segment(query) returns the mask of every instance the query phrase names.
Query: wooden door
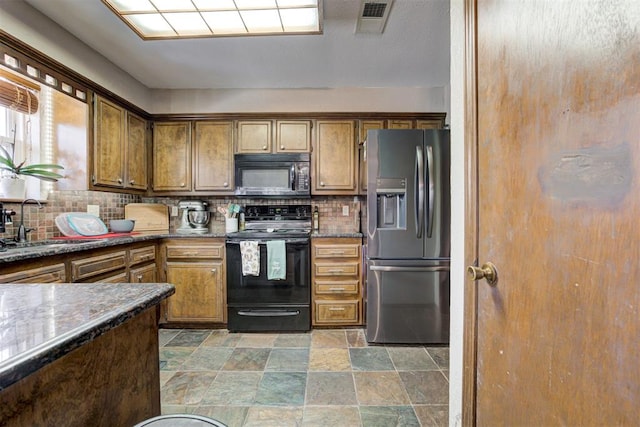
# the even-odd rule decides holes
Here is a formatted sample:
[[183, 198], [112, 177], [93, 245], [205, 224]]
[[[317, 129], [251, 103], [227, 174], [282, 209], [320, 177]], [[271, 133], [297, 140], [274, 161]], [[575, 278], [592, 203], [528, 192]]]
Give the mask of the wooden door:
[[640, 2], [599, 0], [528, 1], [496, 0], [477, 2], [477, 52], [478, 263], [492, 261], [497, 267], [499, 280], [493, 288], [483, 280], [477, 282], [477, 330], [476, 423], [481, 426], [637, 425], [640, 415], [640, 287], [636, 281], [640, 274], [640, 61]]
[[191, 126], [189, 122], [155, 122], [153, 132], [153, 191], [191, 191]]
[[123, 171], [125, 147], [125, 110], [119, 106], [96, 95], [94, 103], [95, 110], [94, 127], [93, 174], [92, 179], [94, 185], [100, 185], [118, 187], [123, 187], [124, 175]]
[[359, 140], [358, 140], [359, 174], [358, 184], [360, 195], [367, 195], [367, 174], [366, 151], [366, 145], [367, 133], [369, 130], [384, 129], [384, 120], [361, 120], [359, 123]]
[[126, 179], [125, 186], [134, 189], [146, 190], [148, 185], [147, 163], [148, 159], [147, 152], [147, 122], [141, 118], [131, 113], [127, 113], [127, 141], [126, 164]]
[[234, 186], [233, 129], [233, 121], [220, 121], [218, 122], [196, 122], [194, 143], [195, 191], [204, 190], [222, 192], [233, 192]]
[[318, 120], [316, 124], [316, 134], [314, 150], [312, 189], [312, 194], [357, 194], [357, 149], [355, 141], [355, 126], [353, 121], [347, 120], [342, 121]]
[[272, 121], [268, 120], [260, 121], [238, 121], [237, 124], [238, 129], [237, 138], [237, 152], [245, 154], [256, 153], [260, 154], [265, 153], [270, 153], [272, 149]]
[[276, 138], [275, 151], [279, 153], [285, 153], [289, 152], [298, 153], [308, 153], [311, 148], [311, 122], [308, 120], [278, 120], [276, 123]]
[[166, 263], [166, 281], [175, 285], [176, 291], [168, 300], [167, 317], [168, 322], [224, 322], [225, 316], [225, 298], [223, 282], [224, 278], [224, 262], [216, 260], [205, 262], [177, 262], [171, 261]]

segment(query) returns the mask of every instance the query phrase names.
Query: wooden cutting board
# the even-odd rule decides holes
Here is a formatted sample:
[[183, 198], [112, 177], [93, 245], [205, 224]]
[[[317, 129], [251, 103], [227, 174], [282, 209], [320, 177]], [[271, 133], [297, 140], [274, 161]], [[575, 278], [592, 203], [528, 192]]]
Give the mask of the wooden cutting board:
[[134, 231], [143, 231], [148, 232], [152, 231], [165, 232], [169, 232], [169, 207], [163, 204], [143, 203], [134, 203], [125, 205], [125, 218], [128, 219], [135, 220]]

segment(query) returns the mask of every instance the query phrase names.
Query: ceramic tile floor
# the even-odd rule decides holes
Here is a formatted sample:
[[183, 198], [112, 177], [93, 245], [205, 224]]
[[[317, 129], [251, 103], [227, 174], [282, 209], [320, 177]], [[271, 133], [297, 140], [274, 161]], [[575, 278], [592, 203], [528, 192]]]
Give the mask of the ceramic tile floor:
[[448, 375], [449, 347], [425, 346], [375, 346], [366, 344], [363, 329], [315, 330], [309, 333], [230, 333], [226, 330], [160, 329], [161, 396], [163, 413], [193, 413], [217, 419], [230, 427], [243, 426], [277, 427], [292, 426], [388, 427], [393, 426], [446, 426], [448, 421]]

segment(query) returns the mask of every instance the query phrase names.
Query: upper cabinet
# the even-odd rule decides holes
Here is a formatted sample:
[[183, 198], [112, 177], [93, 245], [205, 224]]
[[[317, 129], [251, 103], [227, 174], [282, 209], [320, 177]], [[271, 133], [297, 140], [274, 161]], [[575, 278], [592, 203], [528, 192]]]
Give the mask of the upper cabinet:
[[195, 191], [233, 192], [234, 188], [233, 129], [233, 121], [199, 121], [195, 123], [194, 136], [194, 161]]
[[387, 123], [387, 129], [412, 129], [413, 127], [413, 121], [411, 120], [388, 120]]
[[136, 190], [146, 190], [148, 186], [147, 161], [147, 122], [143, 119], [120, 106], [96, 95], [94, 99], [93, 169], [92, 174], [92, 184], [98, 187], [103, 186]]
[[191, 165], [191, 122], [176, 121], [178, 122], [155, 122], [153, 130], [153, 191], [158, 192], [172, 191], [177, 192], [188, 191], [192, 190]]
[[312, 177], [312, 194], [318, 195], [325, 194], [357, 194], [357, 176], [358, 171], [357, 150], [355, 139], [355, 122], [351, 120], [317, 120], [313, 154]]
[[[243, 154], [287, 153], [288, 152], [298, 153], [303, 152], [309, 152], [311, 147], [311, 121], [307, 120], [239, 120], [237, 123], [237, 137], [236, 152]], [[274, 137], [274, 128], [275, 130], [275, 140]]]

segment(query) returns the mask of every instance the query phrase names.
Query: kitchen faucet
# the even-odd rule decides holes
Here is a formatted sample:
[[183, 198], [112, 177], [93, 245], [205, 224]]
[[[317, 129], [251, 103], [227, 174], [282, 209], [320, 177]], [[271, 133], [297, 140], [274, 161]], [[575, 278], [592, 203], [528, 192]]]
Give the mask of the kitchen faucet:
[[26, 228], [24, 225], [24, 204], [29, 201], [33, 201], [37, 203], [38, 209], [42, 209], [43, 207], [39, 201], [35, 199], [29, 198], [31, 199], [25, 199], [21, 204], [21, 209], [20, 224], [18, 228], [16, 239], [17, 243], [23, 243], [27, 242], [27, 233], [33, 230], [32, 228]]

